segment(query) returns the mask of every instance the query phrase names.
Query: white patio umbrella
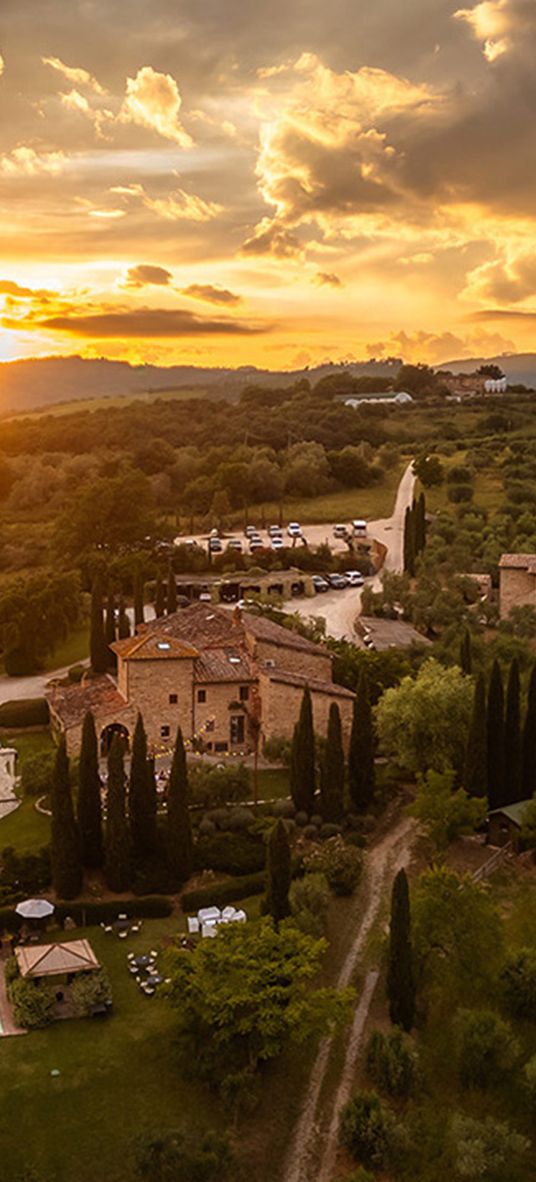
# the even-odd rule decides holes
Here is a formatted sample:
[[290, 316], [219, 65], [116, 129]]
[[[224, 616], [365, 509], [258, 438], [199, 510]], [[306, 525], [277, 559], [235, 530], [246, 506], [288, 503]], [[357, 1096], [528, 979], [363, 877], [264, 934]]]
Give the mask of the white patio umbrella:
[[18, 904], [15, 909], [16, 913], [26, 919], [41, 919], [50, 916], [55, 910], [54, 905], [45, 899], [28, 899]]

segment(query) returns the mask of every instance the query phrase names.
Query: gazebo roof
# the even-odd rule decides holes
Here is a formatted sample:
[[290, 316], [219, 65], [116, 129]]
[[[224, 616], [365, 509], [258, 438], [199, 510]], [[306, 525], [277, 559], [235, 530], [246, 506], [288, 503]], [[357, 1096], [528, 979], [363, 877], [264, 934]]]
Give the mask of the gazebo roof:
[[100, 965], [89, 943], [85, 938], [65, 943], [16, 947], [15, 952], [20, 972], [22, 977], [38, 977], [60, 975], [68, 973], [84, 972], [100, 968]]

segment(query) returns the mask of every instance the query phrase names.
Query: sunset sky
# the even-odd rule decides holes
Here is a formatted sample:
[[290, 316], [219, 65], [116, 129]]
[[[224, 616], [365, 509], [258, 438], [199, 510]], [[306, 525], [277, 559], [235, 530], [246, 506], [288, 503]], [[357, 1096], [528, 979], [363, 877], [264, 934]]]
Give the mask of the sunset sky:
[[66, 352], [162, 363], [247, 364], [284, 369], [322, 361], [394, 354], [436, 363], [450, 358], [536, 348], [536, 0], [487, 0], [464, 9], [453, 0], [96, 0], [0, 0], [0, 360]]

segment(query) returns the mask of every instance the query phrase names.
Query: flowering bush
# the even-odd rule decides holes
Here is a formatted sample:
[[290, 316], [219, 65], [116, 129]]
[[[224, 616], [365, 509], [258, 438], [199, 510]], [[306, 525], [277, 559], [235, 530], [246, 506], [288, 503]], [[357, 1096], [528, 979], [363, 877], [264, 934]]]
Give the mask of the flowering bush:
[[319, 873], [324, 875], [333, 891], [338, 895], [351, 895], [361, 879], [363, 861], [361, 852], [353, 846], [346, 844], [341, 836], [335, 836], [306, 854], [303, 860], [303, 864], [307, 873]]

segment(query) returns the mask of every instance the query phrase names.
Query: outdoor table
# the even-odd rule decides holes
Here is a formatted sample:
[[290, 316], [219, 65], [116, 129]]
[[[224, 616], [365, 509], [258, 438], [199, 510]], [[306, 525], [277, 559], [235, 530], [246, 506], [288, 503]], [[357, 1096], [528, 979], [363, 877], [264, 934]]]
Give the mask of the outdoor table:
[[139, 968], [147, 968], [150, 962], [150, 957], [146, 955], [140, 955], [135, 957], [133, 963]]
[[130, 925], [128, 918], [122, 919], [117, 919], [113, 925], [116, 931], [128, 931]]
[[148, 982], [156, 987], [158, 986], [163, 982], [163, 978], [158, 974], [150, 974], [148, 978]]

